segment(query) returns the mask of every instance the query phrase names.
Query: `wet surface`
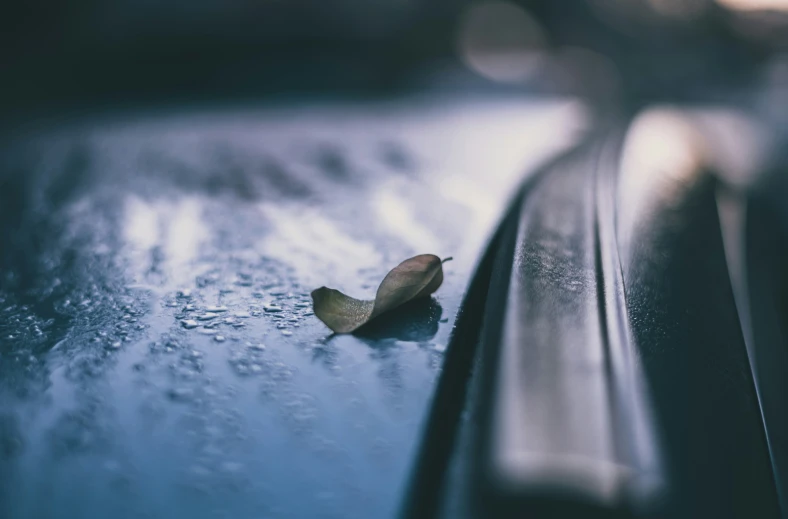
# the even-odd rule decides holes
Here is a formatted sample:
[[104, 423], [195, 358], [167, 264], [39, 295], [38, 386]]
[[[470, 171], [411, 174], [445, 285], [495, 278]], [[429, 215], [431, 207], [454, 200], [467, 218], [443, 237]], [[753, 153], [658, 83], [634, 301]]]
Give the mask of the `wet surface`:
[[[457, 311], [474, 266], [516, 186], [526, 172], [570, 143], [583, 119], [578, 106], [561, 102], [412, 99], [365, 105], [299, 105], [289, 108], [218, 108], [90, 118], [24, 132], [0, 145], [0, 263], [0, 509], [3, 517], [388, 517], [398, 504]], [[433, 299], [411, 304], [356, 336], [335, 336], [313, 316], [309, 291], [324, 284], [360, 298], [370, 296], [388, 270], [408, 256], [427, 252], [456, 258], [446, 266], [444, 284]]]
[[[440, 507], [440, 517], [672, 517], [784, 517], [785, 422], [784, 413], [785, 333], [785, 232], [773, 199], [780, 193], [772, 179], [768, 194], [733, 187], [735, 167], [707, 150], [725, 148], [718, 135], [699, 122], [713, 114], [654, 107], [637, 114], [625, 127], [598, 133], [536, 174], [513, 209], [516, 225], [504, 224], [497, 262], [490, 265], [488, 294], [480, 322], [477, 345], [468, 347], [465, 407], [457, 411], [459, 430], [453, 455], [444, 464], [443, 501], [435, 505], [433, 495], [418, 494], [408, 517], [427, 517]], [[438, 388], [442, 390], [457, 349], [450, 349]], [[745, 145], [730, 156], [747, 156]], [[742, 165], [757, 174], [756, 161]]]

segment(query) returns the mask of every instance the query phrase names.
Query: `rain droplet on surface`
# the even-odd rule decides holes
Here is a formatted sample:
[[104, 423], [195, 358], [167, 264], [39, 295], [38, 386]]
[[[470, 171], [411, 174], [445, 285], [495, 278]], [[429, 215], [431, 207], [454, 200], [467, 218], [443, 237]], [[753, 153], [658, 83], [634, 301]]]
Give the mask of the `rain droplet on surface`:
[[181, 320], [181, 324], [184, 328], [188, 329], [192, 329], [196, 328], [200, 325], [197, 321], [190, 319], [183, 319], [185, 320]]
[[171, 388], [171, 389], [167, 391], [167, 395], [171, 400], [179, 402], [185, 402], [191, 400], [194, 396], [194, 391], [192, 388], [184, 387]]

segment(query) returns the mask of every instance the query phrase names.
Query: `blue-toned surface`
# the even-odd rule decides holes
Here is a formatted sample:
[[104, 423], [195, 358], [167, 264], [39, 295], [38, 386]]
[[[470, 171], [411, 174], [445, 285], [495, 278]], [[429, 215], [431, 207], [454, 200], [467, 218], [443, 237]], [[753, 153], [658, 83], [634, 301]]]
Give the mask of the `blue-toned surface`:
[[[573, 141], [584, 117], [579, 105], [516, 99], [418, 99], [378, 103], [302, 105], [288, 108], [231, 107], [86, 118], [15, 136], [0, 147], [2, 290], [0, 296], [0, 509], [4, 518], [205, 517], [388, 517], [396, 510], [421, 432], [422, 423], [459, 305], [478, 257], [523, 174]], [[405, 257], [428, 252], [455, 258], [435, 299], [361, 336], [332, 336], [312, 314], [309, 290], [324, 284], [358, 297], [371, 296], [385, 273]]]

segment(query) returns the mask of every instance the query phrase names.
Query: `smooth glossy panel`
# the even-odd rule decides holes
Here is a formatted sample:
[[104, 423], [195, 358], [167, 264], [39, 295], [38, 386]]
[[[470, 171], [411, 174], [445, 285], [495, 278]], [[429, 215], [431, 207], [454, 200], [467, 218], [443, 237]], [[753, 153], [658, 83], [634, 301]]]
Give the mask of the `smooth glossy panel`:
[[[742, 193], [727, 198], [714, 168], [719, 165], [708, 130], [695, 115], [678, 109], [656, 108], [644, 111], [620, 129], [601, 136], [557, 160], [535, 177], [518, 202], [516, 242], [497, 252], [510, 260], [498, 263], [489, 279], [504, 275], [510, 280], [505, 290], [490, 293], [482, 325], [460, 444], [449, 467], [443, 516], [658, 517], [780, 517], [782, 422], [779, 415], [784, 357], [781, 318], [781, 275], [775, 274], [781, 253], [780, 239], [761, 214], [762, 200], [747, 212]], [[759, 221], [744, 222], [747, 214]]]
[[494, 407], [489, 438], [489, 474], [492, 484], [488, 506], [498, 507], [501, 513], [559, 513], [617, 515], [647, 509], [662, 486], [657, 435], [649, 415], [651, 407], [627, 328], [626, 317], [610, 196], [616, 173], [617, 139], [595, 141], [562, 159], [542, 174], [523, 200], [501, 345], [493, 382]]
[[775, 472], [775, 478], [783, 508], [783, 518], [788, 514], [786, 508], [788, 496], [788, 411], [788, 334], [786, 313], [788, 300], [788, 236], [779, 213], [765, 197], [757, 196], [741, 210], [742, 221], [743, 252], [747, 261], [742, 266], [743, 288], [745, 292], [740, 313], [746, 312], [752, 364]]
[[760, 409], [730, 279], [717, 203], [715, 178], [710, 175], [699, 132], [687, 119], [674, 110], [658, 109], [644, 113], [632, 124], [624, 150], [618, 194], [618, 232], [629, 321], [655, 407], [655, 418], [664, 438], [666, 468], [672, 493], [669, 512], [671, 517], [779, 517], [777, 494]]
[[[388, 517], [397, 507], [456, 315], [474, 265], [524, 173], [571, 142], [584, 116], [576, 104], [469, 98], [448, 100], [421, 98], [386, 102], [301, 104], [282, 107], [225, 107], [118, 115], [24, 128], [2, 143], [0, 222], [3, 275], [0, 300], [0, 513], [4, 518], [207, 517]], [[311, 314], [309, 290], [324, 284], [358, 297], [369, 296], [389, 269], [417, 252], [455, 257], [435, 298], [410, 307], [359, 335], [334, 336]]]

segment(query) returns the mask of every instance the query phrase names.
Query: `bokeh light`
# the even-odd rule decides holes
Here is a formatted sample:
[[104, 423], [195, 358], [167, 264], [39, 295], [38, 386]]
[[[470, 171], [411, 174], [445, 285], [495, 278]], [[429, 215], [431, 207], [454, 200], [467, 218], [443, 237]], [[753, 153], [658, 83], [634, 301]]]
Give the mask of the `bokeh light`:
[[788, 11], [788, 0], [716, 0], [722, 5], [730, 9], [741, 11]]
[[543, 59], [544, 33], [538, 22], [522, 8], [510, 2], [492, 1], [471, 5], [464, 14], [457, 35], [458, 51], [462, 60], [469, 68], [488, 79], [499, 82], [514, 83], [525, 81], [535, 73]]

